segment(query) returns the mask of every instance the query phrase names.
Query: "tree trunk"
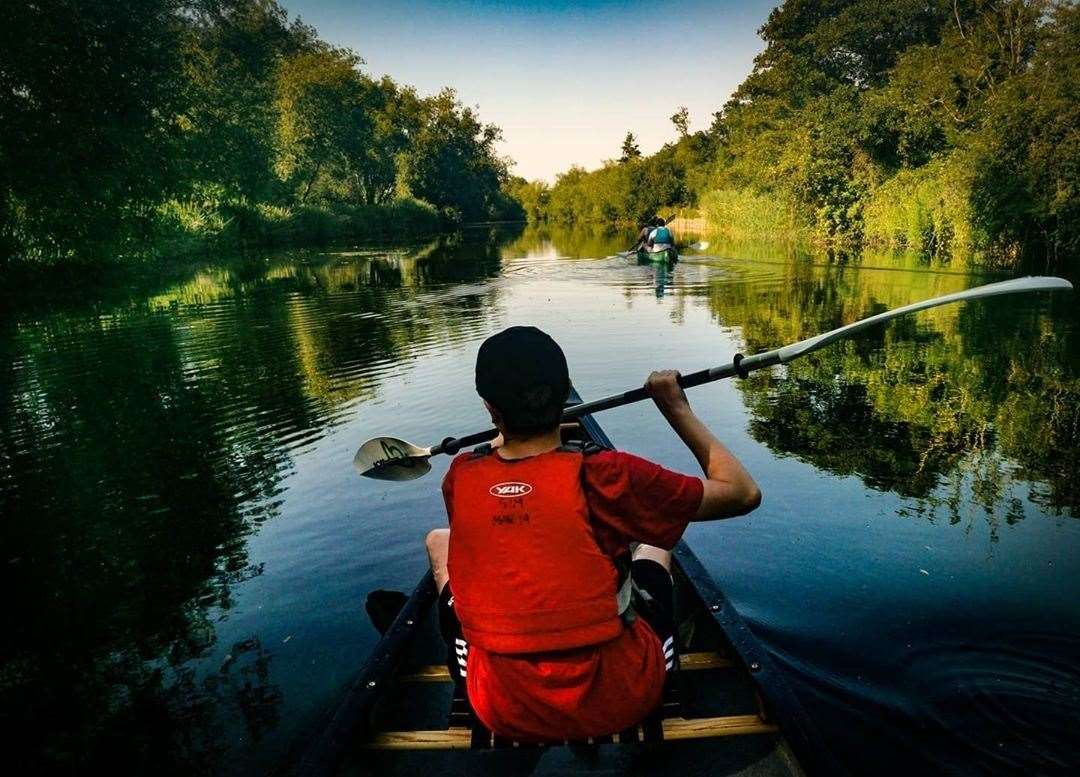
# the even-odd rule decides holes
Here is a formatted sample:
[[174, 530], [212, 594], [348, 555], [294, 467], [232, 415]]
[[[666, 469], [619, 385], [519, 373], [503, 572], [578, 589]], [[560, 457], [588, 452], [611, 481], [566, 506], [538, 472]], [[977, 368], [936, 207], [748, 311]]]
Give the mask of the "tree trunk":
[[303, 193], [300, 198], [301, 205], [305, 202], [308, 195], [317, 177], [321, 170], [321, 161], [316, 166], [316, 167], [305, 188]]

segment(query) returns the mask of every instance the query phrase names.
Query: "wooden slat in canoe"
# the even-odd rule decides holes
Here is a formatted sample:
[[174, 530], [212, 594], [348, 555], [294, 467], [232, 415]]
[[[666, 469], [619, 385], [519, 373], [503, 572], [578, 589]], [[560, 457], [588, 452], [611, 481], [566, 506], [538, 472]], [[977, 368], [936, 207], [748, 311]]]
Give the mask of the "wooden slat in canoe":
[[665, 719], [662, 723], [665, 740], [680, 740], [756, 734], [775, 733], [779, 728], [775, 725], [764, 721], [756, 715], [740, 715], [734, 716], [699, 718], [692, 719], [678, 718]]
[[415, 672], [401, 675], [398, 679], [403, 682], [449, 682], [451, 678], [448, 669], [445, 665], [430, 665], [418, 668]]
[[706, 652], [691, 652], [679, 654], [679, 671], [693, 671], [726, 668], [731, 668], [737, 665], [731, 659], [718, 652], [710, 651]]
[[[762, 721], [757, 715], [739, 715], [734, 716], [699, 718], [695, 719], [675, 718], [665, 719], [662, 723], [664, 740], [686, 740], [733, 736], [776, 733], [778, 729], [776, 725]], [[394, 731], [379, 733], [362, 746], [369, 749], [391, 750], [466, 749], [471, 748], [471, 731], [466, 728], [452, 728], [443, 730]], [[617, 734], [613, 740], [619, 741]]]
[[[729, 668], [734, 666], [732, 660], [717, 652], [709, 652], [687, 653], [680, 655], [680, 671], [696, 671], [712, 669]], [[430, 665], [421, 667], [411, 673], [400, 675], [399, 680], [403, 682], [450, 682], [449, 671], [445, 665]]]

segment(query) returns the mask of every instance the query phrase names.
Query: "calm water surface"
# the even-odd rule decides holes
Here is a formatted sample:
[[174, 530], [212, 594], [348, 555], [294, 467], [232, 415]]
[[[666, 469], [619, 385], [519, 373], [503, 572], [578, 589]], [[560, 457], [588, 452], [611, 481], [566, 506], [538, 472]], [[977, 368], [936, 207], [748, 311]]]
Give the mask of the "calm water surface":
[[[480, 340], [508, 324], [538, 324], [563, 343], [578, 391], [588, 399], [639, 385], [651, 368], [698, 369], [823, 331], [881, 310], [997, 279], [890, 256], [843, 261], [778, 246], [711, 247], [665, 272], [613, 255], [628, 237], [579, 232], [477, 232], [401, 250], [344, 249], [262, 254], [190, 271], [178, 281], [81, 290], [78, 299], [13, 300], [0, 319], [0, 567], [8, 603], [0, 659], [0, 712], [19, 770], [87, 772], [106, 764], [113, 773], [265, 772], [274, 769], [339, 696], [377, 635], [364, 616], [363, 599], [372, 588], [411, 589], [425, 567], [421, 536], [444, 520], [438, 485], [446, 460], [426, 479], [405, 486], [359, 479], [351, 469], [352, 452], [367, 436], [390, 433], [424, 444], [485, 427], [486, 417], [472, 389], [472, 363]], [[692, 391], [695, 410], [746, 463], [764, 489], [764, 505], [750, 517], [691, 527], [688, 539], [778, 659], [840, 753], [859, 772], [891, 768], [952, 773], [1063, 772], [1080, 761], [1075, 730], [1080, 711], [1080, 308], [1075, 296], [1042, 294], [932, 310], [837, 346], [783, 369]], [[688, 472], [695, 464], [650, 404], [609, 411], [601, 420], [618, 445]]]

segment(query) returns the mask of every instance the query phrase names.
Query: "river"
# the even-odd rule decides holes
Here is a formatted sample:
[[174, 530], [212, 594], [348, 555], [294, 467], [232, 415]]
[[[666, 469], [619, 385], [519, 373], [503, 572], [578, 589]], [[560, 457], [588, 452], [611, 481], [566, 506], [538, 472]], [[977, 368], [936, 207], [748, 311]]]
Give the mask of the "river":
[[[654, 368], [700, 369], [814, 334], [882, 310], [1002, 278], [902, 256], [843, 258], [782, 245], [712, 245], [687, 254], [668, 272], [614, 255], [630, 238], [600, 230], [477, 229], [412, 247], [267, 251], [195, 265], [166, 279], [88, 283], [74, 292], [12, 292], [0, 317], [0, 507], [7, 636], [0, 649], [0, 705], [16, 771], [203, 773], [261, 773], [275, 768], [337, 698], [378, 636], [362, 610], [365, 593], [376, 588], [410, 590], [424, 569], [423, 533], [444, 521], [439, 485], [445, 458], [426, 479], [400, 484], [360, 479], [350, 467], [356, 446], [371, 435], [392, 434], [423, 444], [484, 428], [487, 418], [472, 388], [472, 362], [481, 339], [509, 324], [536, 324], [564, 345], [575, 386], [586, 399], [634, 387]], [[748, 517], [690, 527], [687, 539], [782, 666], [840, 755], [856, 771], [1056, 773], [1080, 762], [1075, 730], [1080, 708], [1080, 304], [1074, 295], [1043, 293], [950, 306], [908, 317], [781, 369], [690, 391], [692, 406], [750, 469], [765, 493], [761, 508]], [[691, 473], [694, 461], [649, 403], [605, 412], [600, 421], [619, 446]]]

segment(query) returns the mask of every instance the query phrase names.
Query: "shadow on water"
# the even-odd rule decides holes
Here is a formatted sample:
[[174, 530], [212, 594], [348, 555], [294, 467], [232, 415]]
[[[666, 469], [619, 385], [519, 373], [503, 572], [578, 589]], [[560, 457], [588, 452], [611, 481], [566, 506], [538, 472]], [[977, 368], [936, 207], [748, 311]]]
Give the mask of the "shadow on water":
[[23, 744], [11, 762], [19, 773], [42, 771], [137, 773], [211, 771], [239, 740], [253, 747], [277, 721], [284, 698], [269, 676], [274, 656], [254, 632], [231, 646], [217, 669], [196, 668], [196, 661], [218, 648], [216, 624], [233, 607], [232, 589], [263, 574], [262, 565], [248, 559], [247, 540], [260, 525], [276, 518], [296, 453], [315, 442], [356, 403], [376, 396], [385, 373], [376, 367], [410, 360], [434, 342], [464, 336], [482, 326], [496, 289], [444, 299], [429, 291], [490, 278], [499, 273], [501, 236], [485, 234], [436, 241], [419, 249], [303, 252], [281, 256], [253, 256], [196, 270], [185, 281], [155, 290], [113, 291], [109, 303], [94, 299], [90, 289], [77, 304], [35, 301], [30, 312], [16, 310], [0, 323], [0, 545], [4, 550], [2, 582], [9, 595], [7, 638], [0, 650], [0, 704], [9, 736]]

